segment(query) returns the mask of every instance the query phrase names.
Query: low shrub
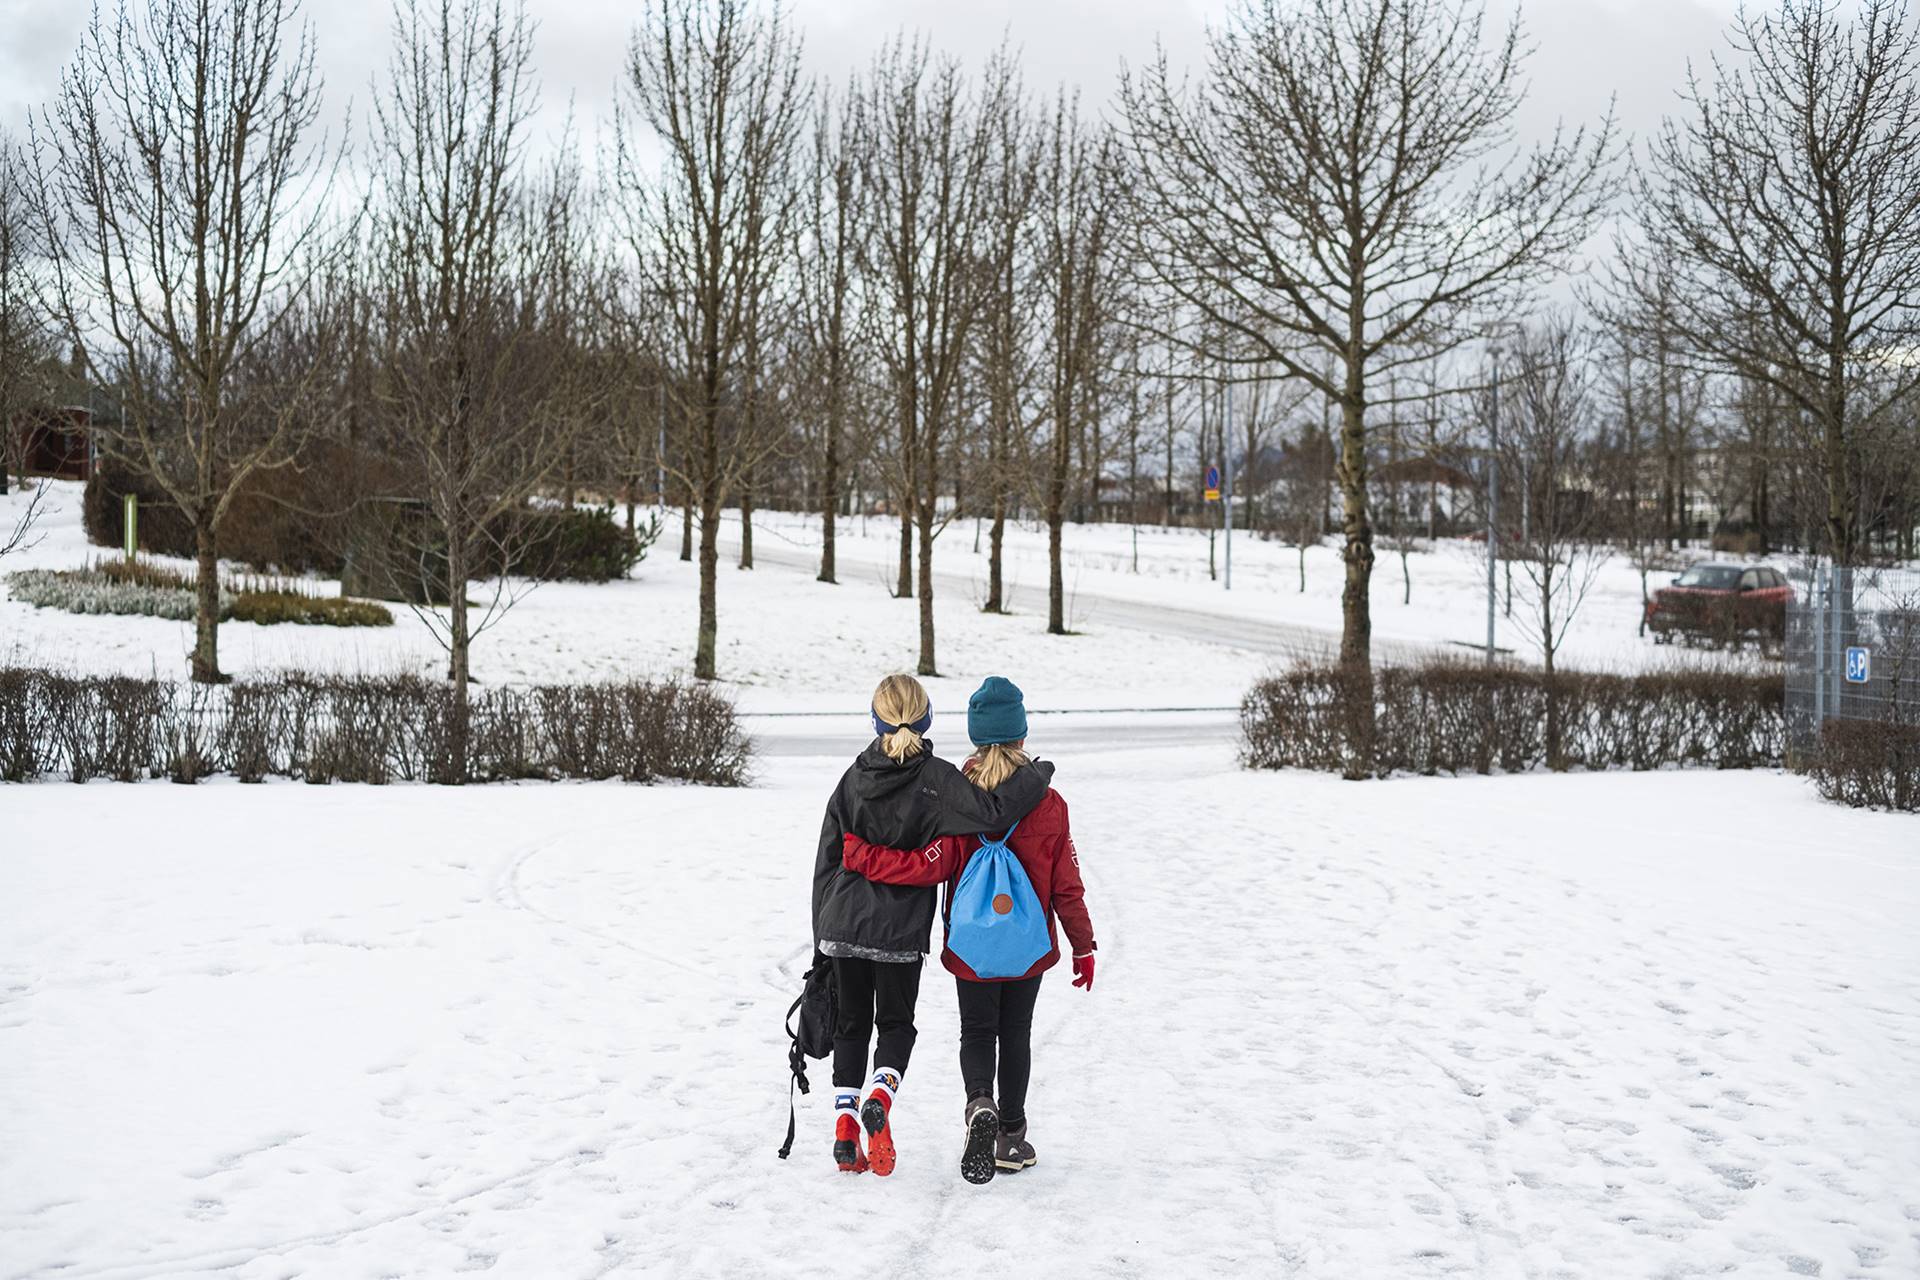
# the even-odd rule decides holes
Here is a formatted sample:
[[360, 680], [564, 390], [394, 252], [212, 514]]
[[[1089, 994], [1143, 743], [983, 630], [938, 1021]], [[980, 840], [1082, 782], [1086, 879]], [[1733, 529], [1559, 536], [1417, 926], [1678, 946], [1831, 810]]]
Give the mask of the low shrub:
[[1920, 812], [1920, 726], [1870, 720], [1829, 720], [1822, 726], [1818, 745], [1805, 766], [1822, 798], [1851, 806]]
[[158, 589], [195, 590], [196, 575], [151, 560], [138, 558], [131, 560], [122, 557], [102, 560], [90, 567], [108, 581], [129, 585], [142, 586]]
[[1784, 760], [1786, 736], [1783, 683], [1779, 677], [1719, 671], [1674, 671], [1630, 676], [1563, 672], [1550, 676], [1528, 669], [1438, 663], [1419, 667], [1358, 671], [1305, 665], [1260, 681], [1242, 703], [1243, 762], [1257, 768], [1302, 767], [1355, 777], [1579, 768], [1644, 770], [1679, 765], [1726, 768], [1774, 767]]
[[656, 516], [630, 534], [615, 520], [611, 507], [584, 507], [571, 510], [556, 508], [529, 508], [505, 518], [516, 522], [512, 543], [518, 548], [516, 573], [544, 580], [597, 582], [623, 580], [645, 557], [661, 530]]
[[341, 597], [310, 596], [294, 590], [244, 590], [234, 596], [228, 615], [231, 620], [271, 625], [286, 623], [305, 625], [357, 626], [390, 626], [394, 620], [391, 612], [378, 603]]
[[465, 782], [575, 778], [648, 782], [663, 778], [730, 787], [745, 782], [751, 749], [729, 702], [706, 688], [666, 680], [519, 689], [504, 686], [473, 691], [463, 759], [451, 689], [446, 683], [405, 676], [379, 678], [290, 675], [217, 687], [118, 677], [75, 677], [38, 669], [0, 668], [0, 780], [169, 778], [187, 783], [215, 773], [229, 773], [248, 783], [279, 775], [315, 783]]
[[[151, 585], [137, 580], [124, 580], [99, 568], [76, 570], [25, 570], [8, 575], [7, 582], [13, 599], [39, 607], [57, 609], [71, 613], [154, 617], [189, 622], [196, 616], [197, 600], [191, 581], [184, 586]], [[231, 605], [231, 597], [222, 590], [223, 611]]]

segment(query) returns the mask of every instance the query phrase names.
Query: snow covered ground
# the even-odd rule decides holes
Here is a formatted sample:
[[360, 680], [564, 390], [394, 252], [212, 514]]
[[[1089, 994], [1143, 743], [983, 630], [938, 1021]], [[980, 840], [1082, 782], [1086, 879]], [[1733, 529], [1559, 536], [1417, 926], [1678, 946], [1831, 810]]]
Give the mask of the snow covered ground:
[[[985, 557], [973, 554], [972, 525], [954, 525], [937, 542], [936, 623], [943, 680], [932, 683], [936, 706], [956, 708], [987, 673], [1016, 671], [1053, 707], [1232, 706], [1260, 673], [1299, 654], [1326, 651], [1338, 643], [1340, 566], [1333, 546], [1310, 551], [1307, 594], [1298, 592], [1294, 551], [1245, 537], [1236, 540], [1234, 591], [1207, 580], [1206, 539], [1195, 531], [1140, 531], [1140, 573], [1132, 573], [1132, 536], [1124, 526], [1071, 527], [1066, 538], [1071, 637], [1047, 636], [1045, 529], [1015, 529], [1008, 538], [1010, 617], [983, 616]], [[767, 512], [756, 519], [757, 570], [737, 572], [738, 517], [727, 514], [720, 591], [720, 672], [744, 707], [757, 711], [835, 711], [862, 705], [879, 673], [915, 667], [918, 652], [917, 603], [892, 599], [887, 587], [898, 525], [881, 517], [841, 523], [839, 586], [816, 583], [818, 520]], [[678, 561], [676, 526], [626, 583], [544, 585], [524, 598], [474, 649], [475, 674], [487, 682], [549, 682], [684, 673], [691, 667], [697, 607], [695, 566]], [[1414, 604], [1402, 605], [1398, 559], [1382, 557], [1374, 583], [1375, 652], [1387, 660], [1438, 651], [1459, 654], [1484, 637], [1484, 566], [1471, 543], [1446, 543], [1414, 557]], [[192, 641], [191, 624], [139, 618], [79, 617], [11, 602], [0, 585], [0, 659], [134, 673], [182, 674]], [[221, 632], [223, 666], [236, 673], [281, 669], [439, 672], [445, 662], [425, 626], [401, 608], [391, 629], [343, 629], [227, 623]], [[1568, 639], [1567, 661], [1628, 670], [1665, 662], [1725, 660], [1656, 647], [1635, 635], [1639, 585], [1631, 569], [1617, 561], [1605, 570]], [[0, 569], [80, 566], [109, 553], [85, 543], [79, 485], [56, 484], [38, 547], [0, 562]], [[1529, 653], [1517, 599], [1515, 621], [1501, 620], [1500, 644]], [[0, 500], [0, 523], [24, 503], [19, 494]]]
[[26, 787], [0, 797], [0, 1277], [598, 1275], [1541, 1277], [1913, 1277], [1920, 1267], [1920, 851], [1913, 819], [1823, 807], [1799, 780], [1771, 774], [1674, 773], [1346, 783], [1313, 775], [1240, 773], [1226, 746], [1153, 740], [1123, 718], [1062, 717], [1035, 730], [1055, 734], [1102, 949], [1092, 994], [1050, 975], [1038, 1008], [1034, 1170], [973, 1189], [957, 1178], [961, 1106], [951, 985], [936, 967], [923, 987], [920, 1047], [895, 1114], [903, 1164], [890, 1182], [831, 1169], [826, 1098], [804, 1099], [794, 1159], [774, 1159], [787, 1115], [782, 1017], [806, 959], [808, 874], [821, 803], [862, 728], [852, 716], [769, 746], [758, 786], [738, 792], [598, 785], [448, 789], [270, 785]]

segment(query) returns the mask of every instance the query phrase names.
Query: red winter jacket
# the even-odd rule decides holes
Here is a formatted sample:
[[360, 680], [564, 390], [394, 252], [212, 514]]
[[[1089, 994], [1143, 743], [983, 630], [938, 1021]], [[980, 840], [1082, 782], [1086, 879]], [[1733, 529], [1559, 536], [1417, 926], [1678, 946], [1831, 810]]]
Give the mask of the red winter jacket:
[[[1038, 806], [1018, 824], [1009, 847], [1021, 863], [1047, 916], [1051, 949], [1021, 977], [1034, 977], [1057, 963], [1060, 953], [1055, 922], [1063, 926], [1075, 955], [1091, 954], [1097, 947], [1086, 907], [1078, 857], [1070, 832], [1067, 804], [1057, 791], [1050, 790]], [[843, 836], [843, 862], [847, 868], [879, 883], [924, 886], [946, 883], [948, 901], [942, 912], [944, 930], [952, 893], [971, 856], [982, 844], [977, 836], [943, 837], [920, 850], [902, 850], [870, 844], [849, 832]], [[968, 981], [1010, 981], [1015, 979], [981, 979], [950, 948], [943, 946], [942, 962], [949, 971]]]

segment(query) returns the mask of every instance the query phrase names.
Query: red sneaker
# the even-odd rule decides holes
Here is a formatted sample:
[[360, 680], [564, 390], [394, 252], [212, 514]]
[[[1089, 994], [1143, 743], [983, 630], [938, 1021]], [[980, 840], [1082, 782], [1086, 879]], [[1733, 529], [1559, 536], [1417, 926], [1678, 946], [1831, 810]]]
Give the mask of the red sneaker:
[[869, 1167], [868, 1158], [862, 1153], [859, 1139], [860, 1127], [854, 1115], [848, 1111], [836, 1115], [835, 1131], [834, 1156], [838, 1169], [843, 1172], [860, 1173], [867, 1171]]
[[870, 1167], [877, 1176], [889, 1176], [894, 1170], [896, 1162], [896, 1151], [890, 1132], [890, 1114], [891, 1096], [883, 1090], [875, 1090], [865, 1101], [861, 1110], [861, 1121], [869, 1137]]

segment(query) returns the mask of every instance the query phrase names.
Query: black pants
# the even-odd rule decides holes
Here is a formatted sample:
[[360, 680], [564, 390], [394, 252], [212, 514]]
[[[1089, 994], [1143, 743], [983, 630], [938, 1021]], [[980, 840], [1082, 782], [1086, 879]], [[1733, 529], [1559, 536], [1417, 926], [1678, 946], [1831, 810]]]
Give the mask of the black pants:
[[922, 968], [920, 961], [899, 963], [837, 957], [833, 959], [839, 1015], [834, 1038], [833, 1084], [838, 1089], [857, 1088], [866, 1083], [868, 1046], [877, 1026], [878, 1034], [873, 1066], [891, 1068], [905, 1074], [916, 1037], [914, 1018]]
[[1042, 975], [1009, 982], [973, 982], [956, 978], [961, 1032], [960, 1065], [968, 1096], [993, 1092], [998, 1048], [998, 1107], [1003, 1123], [1012, 1128], [1024, 1122], [1026, 1098], [1031, 1070], [1031, 1032], [1033, 1015]]

